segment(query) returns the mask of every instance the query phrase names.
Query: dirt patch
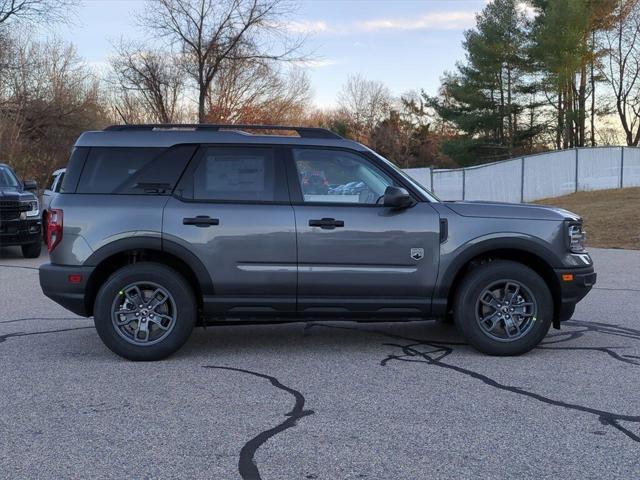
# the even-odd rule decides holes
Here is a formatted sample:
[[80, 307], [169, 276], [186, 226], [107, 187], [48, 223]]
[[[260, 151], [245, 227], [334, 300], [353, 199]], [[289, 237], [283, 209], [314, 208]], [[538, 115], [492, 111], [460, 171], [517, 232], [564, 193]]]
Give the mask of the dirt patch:
[[589, 192], [578, 192], [574, 194], [562, 197], [540, 200], [534, 203], [557, 206], [569, 210], [582, 216], [584, 220], [587, 233], [587, 242], [588, 246], [607, 248], [640, 249], [640, 188], [627, 188], [623, 189], [604, 190]]

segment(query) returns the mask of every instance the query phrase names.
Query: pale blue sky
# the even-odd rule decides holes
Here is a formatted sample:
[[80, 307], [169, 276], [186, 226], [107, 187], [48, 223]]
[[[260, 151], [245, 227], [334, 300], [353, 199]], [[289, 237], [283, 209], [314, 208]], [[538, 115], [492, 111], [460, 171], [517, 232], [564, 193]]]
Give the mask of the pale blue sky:
[[[310, 33], [307, 47], [319, 57], [309, 68], [316, 103], [321, 106], [329, 106], [335, 103], [337, 93], [350, 74], [362, 74], [367, 78], [385, 82], [396, 96], [407, 91], [423, 89], [432, 94], [436, 92], [442, 72], [453, 68], [456, 61], [464, 57], [461, 45], [463, 30], [474, 25], [474, 15], [486, 4], [486, 0], [301, 0], [296, 14], [289, 19], [288, 26], [292, 31]], [[112, 52], [112, 43], [121, 38], [139, 38], [142, 32], [136, 26], [135, 15], [144, 5], [144, 0], [84, 0], [70, 26], [58, 27], [57, 31], [64, 38], [74, 42], [80, 55], [89, 63], [99, 65], [104, 63]]]

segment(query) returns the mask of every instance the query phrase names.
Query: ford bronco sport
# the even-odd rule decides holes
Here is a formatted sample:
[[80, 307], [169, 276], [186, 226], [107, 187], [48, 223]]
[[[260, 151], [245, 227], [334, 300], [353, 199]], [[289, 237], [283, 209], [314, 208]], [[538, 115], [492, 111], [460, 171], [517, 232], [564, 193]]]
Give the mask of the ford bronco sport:
[[52, 201], [46, 234], [51, 263], [40, 267], [40, 281], [44, 294], [80, 316], [94, 316], [97, 333], [112, 351], [131, 360], [158, 360], [180, 349], [198, 321], [297, 321], [321, 317], [369, 321], [451, 317], [472, 346], [492, 355], [519, 355], [538, 345], [551, 327], [571, 317], [575, 306], [589, 291], [596, 279], [592, 261], [585, 249], [581, 218], [565, 210], [541, 206], [482, 202], [442, 202], [384, 158], [364, 146], [320, 128], [203, 125], [122, 125], [82, 134], [74, 147], [60, 194]]

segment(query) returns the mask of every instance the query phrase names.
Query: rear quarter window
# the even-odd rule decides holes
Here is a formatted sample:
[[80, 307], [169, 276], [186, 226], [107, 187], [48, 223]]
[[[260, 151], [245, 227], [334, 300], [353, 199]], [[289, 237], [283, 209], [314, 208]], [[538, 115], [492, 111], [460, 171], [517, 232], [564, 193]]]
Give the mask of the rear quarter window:
[[113, 148], [99, 147], [90, 149], [78, 184], [77, 193], [90, 194], [170, 194], [197, 147], [189, 145], [180, 145], [168, 149], [158, 148], [125, 148], [121, 147]]
[[61, 183], [60, 193], [74, 193], [76, 190], [80, 176], [82, 172], [89, 149], [86, 147], [75, 147], [72, 152], [67, 166], [66, 173]]

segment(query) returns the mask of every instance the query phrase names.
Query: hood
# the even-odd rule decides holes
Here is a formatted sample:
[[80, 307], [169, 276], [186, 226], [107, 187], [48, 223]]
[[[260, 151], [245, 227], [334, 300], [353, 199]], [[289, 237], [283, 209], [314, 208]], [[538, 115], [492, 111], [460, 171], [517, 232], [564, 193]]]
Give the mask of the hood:
[[518, 204], [495, 202], [468, 201], [470, 202], [444, 202], [444, 204], [456, 213], [462, 216], [469, 217], [500, 218], [525, 219], [538, 220], [553, 220], [558, 221], [569, 220], [576, 221], [580, 220], [580, 216], [569, 211], [556, 207], [533, 204]]
[[22, 191], [15, 187], [0, 187], [0, 201], [30, 201], [36, 199], [36, 196], [32, 192]]

